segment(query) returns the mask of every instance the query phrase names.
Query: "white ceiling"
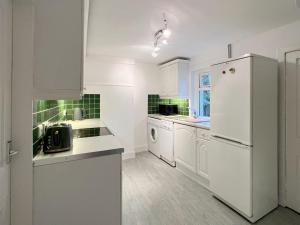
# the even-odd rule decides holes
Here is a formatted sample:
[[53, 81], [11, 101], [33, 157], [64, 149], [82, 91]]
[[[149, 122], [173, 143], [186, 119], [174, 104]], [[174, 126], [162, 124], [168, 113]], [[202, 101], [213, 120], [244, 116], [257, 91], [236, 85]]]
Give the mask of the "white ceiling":
[[[161, 62], [176, 56], [191, 57], [216, 45], [221, 45], [237, 41], [255, 34], [261, 32], [293, 22], [300, 19], [300, 9], [295, 6], [295, 0], [90, 0], [90, 11], [88, 33], [88, 45], [87, 50], [90, 55], [114, 56], [137, 59], [147, 62]], [[165, 11], [172, 34], [169, 41], [169, 45], [163, 46], [158, 57], [154, 59], [151, 55], [153, 43], [153, 36], [155, 32], [163, 26], [162, 15]]]

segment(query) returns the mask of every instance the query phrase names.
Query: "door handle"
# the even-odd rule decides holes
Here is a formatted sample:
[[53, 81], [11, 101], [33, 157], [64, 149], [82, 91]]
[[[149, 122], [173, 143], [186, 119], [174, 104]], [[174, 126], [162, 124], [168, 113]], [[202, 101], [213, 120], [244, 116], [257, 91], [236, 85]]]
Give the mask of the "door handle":
[[12, 149], [12, 141], [8, 141], [7, 143], [8, 145], [8, 149], [7, 153], [8, 151], [7, 158], [7, 163], [10, 163], [11, 162], [13, 157], [19, 154], [19, 151], [16, 151]]

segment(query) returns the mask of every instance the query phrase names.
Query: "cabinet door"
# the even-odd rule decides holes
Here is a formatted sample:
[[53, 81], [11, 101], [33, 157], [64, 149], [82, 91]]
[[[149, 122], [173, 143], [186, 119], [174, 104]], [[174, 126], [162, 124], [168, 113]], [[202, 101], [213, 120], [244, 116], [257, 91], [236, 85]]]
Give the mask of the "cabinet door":
[[196, 173], [196, 128], [188, 126], [183, 125], [175, 124], [174, 145], [175, 161], [181, 164], [191, 171]]
[[37, 93], [35, 94], [39, 98], [39, 93], [48, 92], [65, 91], [76, 92], [79, 98], [82, 88], [83, 64], [84, 30], [84, 0], [62, 0], [58, 1], [48, 0], [36, 0], [34, 4], [35, 15], [34, 24], [34, 87]]
[[208, 179], [208, 159], [207, 142], [209, 141], [202, 139], [198, 139], [197, 142], [197, 174]]
[[161, 94], [163, 96], [167, 96], [168, 94], [168, 88], [169, 72], [169, 67], [167, 66], [160, 69], [161, 79], [161, 83], [162, 81], [161, 86], [162, 89]]
[[178, 94], [178, 63], [174, 63], [176, 64], [171, 64], [169, 67], [168, 81], [167, 92], [169, 96], [177, 96]]

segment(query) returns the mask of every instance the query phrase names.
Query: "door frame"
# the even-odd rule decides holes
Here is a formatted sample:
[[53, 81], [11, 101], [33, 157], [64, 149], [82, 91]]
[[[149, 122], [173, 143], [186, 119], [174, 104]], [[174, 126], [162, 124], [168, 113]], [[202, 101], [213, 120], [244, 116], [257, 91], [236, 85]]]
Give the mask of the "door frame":
[[287, 91], [286, 82], [286, 56], [290, 53], [296, 51], [300, 51], [300, 46], [293, 46], [277, 50], [277, 56], [279, 63], [279, 110], [278, 108], [279, 114], [279, 135], [278, 142], [279, 150], [278, 148], [279, 160], [279, 204], [285, 207], [287, 206], [287, 174], [286, 176], [287, 170], [287, 161], [286, 154], [287, 156], [286, 141], [286, 132], [287, 128], [286, 119], [286, 112], [287, 108], [286, 103], [286, 89]]

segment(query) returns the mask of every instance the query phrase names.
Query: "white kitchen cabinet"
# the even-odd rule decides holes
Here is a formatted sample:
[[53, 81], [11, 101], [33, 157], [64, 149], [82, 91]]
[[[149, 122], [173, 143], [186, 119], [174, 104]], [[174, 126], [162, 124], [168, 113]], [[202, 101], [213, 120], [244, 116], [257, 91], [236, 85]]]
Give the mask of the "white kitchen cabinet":
[[208, 145], [210, 137], [210, 131], [206, 129], [197, 128], [197, 139], [196, 143], [197, 155], [197, 174], [202, 177], [208, 180], [209, 179], [208, 162], [208, 158], [209, 154], [208, 149]]
[[196, 173], [196, 128], [189, 126], [179, 124], [175, 124], [174, 127], [174, 147], [175, 159], [176, 163], [180, 164], [189, 170], [195, 173]]
[[174, 150], [176, 165], [177, 169], [183, 173], [190, 178], [207, 188], [209, 188], [209, 177], [208, 164], [209, 156], [208, 145], [210, 141], [210, 133], [208, 129], [197, 128], [185, 125], [174, 123]]
[[196, 142], [197, 161], [197, 174], [207, 179], [209, 178], [208, 173], [208, 148], [207, 143], [208, 145], [208, 140], [200, 138], [198, 138]]
[[83, 87], [83, 69], [85, 38], [85, 20], [88, 19], [84, 15], [87, 10], [86, 0], [62, 0], [58, 1], [48, 0], [35, 0], [33, 4], [34, 12], [34, 78], [33, 80], [34, 94], [35, 99], [69, 99], [67, 98], [79, 99], [82, 93]]
[[121, 209], [122, 203], [122, 169], [121, 154], [114, 154], [110, 155], [96, 156], [94, 157], [84, 156], [80, 159], [71, 161], [61, 162], [33, 166], [34, 187], [33, 210], [33, 225], [82, 225], [86, 224], [91, 225], [120, 225], [122, 217]]
[[185, 60], [180, 60], [178, 59], [167, 63], [160, 66], [161, 82], [161, 90], [162, 88], [160, 95], [163, 97], [176, 97], [187, 98], [189, 94], [189, 61]]

